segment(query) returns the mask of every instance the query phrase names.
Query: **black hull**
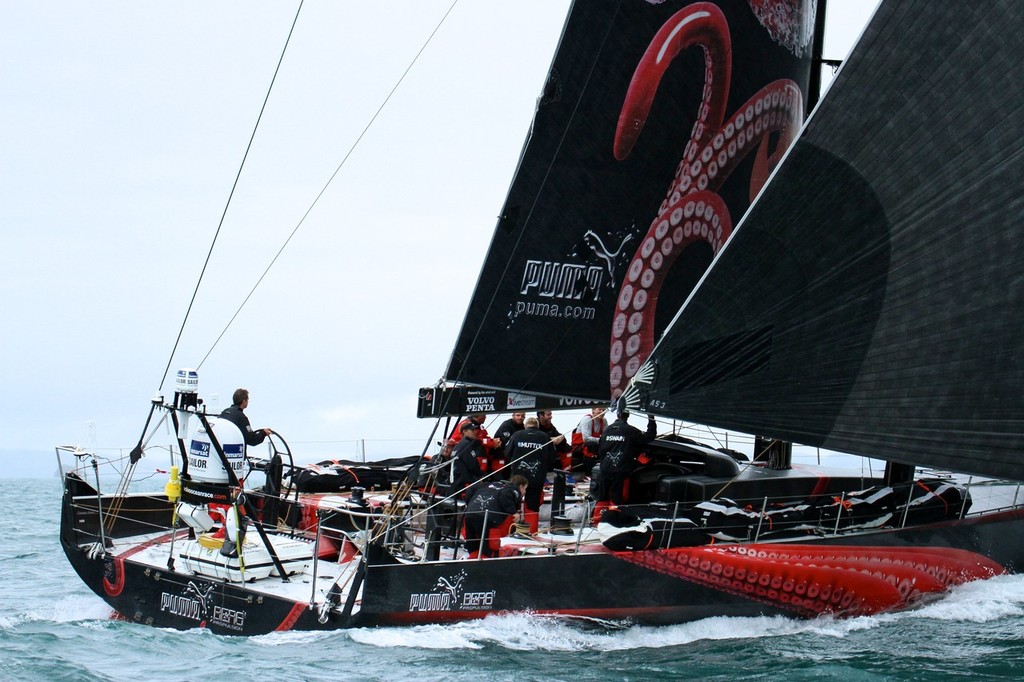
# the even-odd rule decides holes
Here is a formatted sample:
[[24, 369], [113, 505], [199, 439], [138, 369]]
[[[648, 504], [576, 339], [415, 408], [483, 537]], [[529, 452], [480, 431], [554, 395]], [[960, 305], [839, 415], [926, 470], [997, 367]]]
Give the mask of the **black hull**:
[[69, 483], [65, 492], [61, 541], [68, 559], [85, 583], [127, 621], [184, 630], [203, 626], [218, 634], [253, 635], [286, 630], [320, 630], [359, 626], [441, 623], [481, 618], [494, 613], [525, 612], [651, 624], [671, 624], [715, 616], [785, 615], [792, 617], [812, 617], [826, 613], [852, 615], [904, 608], [930, 595], [908, 591], [897, 602], [890, 599], [903, 581], [910, 586], [941, 578], [934, 592], [967, 580], [1020, 570], [1024, 563], [1024, 511], [1015, 510], [925, 526], [784, 543], [758, 543], [631, 552], [597, 552], [403, 564], [372, 552], [365, 571], [362, 599], [348, 618], [337, 608], [323, 622], [308, 602], [274, 597], [242, 585], [156, 569], [134, 561], [131, 556], [93, 558], [75, 542]]
[[114, 610], [117, 618], [152, 626], [178, 629], [207, 628], [219, 634], [252, 635], [292, 629], [309, 630], [331, 628], [318, 623], [316, 612], [310, 611], [307, 604], [262, 596], [256, 604], [252, 593], [241, 586], [196, 576], [187, 577], [169, 572], [158, 572], [129, 560], [119, 562], [115, 559], [90, 559], [84, 552], [65, 544], [64, 548], [70, 562], [84, 582]]
[[[834, 604], [811, 610], [754, 594], [736, 594], [723, 585], [713, 586], [692, 581], [679, 566], [681, 557], [697, 557], [704, 548], [514, 558], [412, 565], [371, 565], [367, 572], [363, 604], [365, 619], [376, 624], [400, 625], [465, 620], [501, 612], [524, 611], [658, 625], [679, 623], [715, 616], [745, 616], [778, 615], [812, 617], [826, 613], [842, 613]], [[947, 550], [951, 556], [976, 555], [980, 563], [989, 558], [1006, 572], [1014, 572], [1024, 565], [1024, 511], [1016, 511], [917, 528], [817, 539], [812, 542], [790, 544], [796, 549], [836, 548], [839, 554], [850, 553], [853, 547], [870, 553], [879, 564], [900, 563], [907, 552], [929, 551], [940, 557]], [[433, 606], [444, 605], [442, 609], [412, 610], [432, 594], [439, 594], [439, 585], [454, 583], [462, 574], [462, 603], [435, 597]], [[757, 543], [742, 545], [750, 552], [787, 545]]]
[[116, 618], [152, 626], [178, 629], [207, 628], [219, 634], [248, 635], [264, 634], [279, 630], [309, 630], [338, 628], [337, 624], [321, 624], [316, 613], [306, 603], [254, 594], [243, 586], [197, 576], [188, 576], [168, 570], [160, 571], [134, 561], [130, 557], [100, 556], [76, 544], [76, 528], [81, 532], [86, 524], [72, 502], [73, 496], [93, 491], [77, 477], [69, 476], [66, 481], [62, 505], [61, 545], [70, 563], [86, 585], [114, 610]]

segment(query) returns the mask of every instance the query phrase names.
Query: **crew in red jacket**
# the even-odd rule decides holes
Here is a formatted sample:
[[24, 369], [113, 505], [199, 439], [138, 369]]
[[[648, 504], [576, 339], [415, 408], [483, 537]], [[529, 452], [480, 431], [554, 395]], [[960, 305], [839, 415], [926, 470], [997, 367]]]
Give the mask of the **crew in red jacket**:
[[460, 421], [456, 426], [449, 438], [457, 444], [462, 438], [464, 425], [471, 422], [477, 426], [477, 435], [475, 447], [475, 451], [481, 471], [486, 474], [499, 468], [495, 461], [500, 453], [502, 442], [500, 438], [492, 438], [488, 436], [488, 432], [483, 426], [485, 415], [481, 413], [476, 413]]
[[605, 407], [593, 407], [589, 415], [584, 416], [572, 434], [571, 443], [573, 468], [580, 470], [586, 475], [590, 475], [598, 457], [599, 441], [607, 425], [604, 415]]

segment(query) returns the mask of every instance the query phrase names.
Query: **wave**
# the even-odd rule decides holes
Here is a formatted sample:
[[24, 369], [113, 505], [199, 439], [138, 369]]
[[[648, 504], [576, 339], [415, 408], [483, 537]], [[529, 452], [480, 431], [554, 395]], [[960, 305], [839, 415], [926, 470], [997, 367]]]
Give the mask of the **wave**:
[[500, 615], [454, 624], [348, 630], [347, 635], [354, 642], [380, 648], [401, 647], [427, 649], [479, 649], [492, 644], [511, 650], [563, 652], [568, 651], [619, 651], [673, 647], [705, 641], [775, 639], [804, 635], [812, 637], [845, 638], [852, 634], [884, 627], [917, 627], [920, 620], [984, 623], [1024, 615], [1024, 575], [1008, 575], [958, 586], [938, 601], [904, 612], [840, 619], [825, 616], [810, 620], [776, 616], [746, 617], [712, 617], [684, 624], [665, 626], [641, 626], [624, 623], [524, 614]]
[[49, 602], [41, 603], [21, 613], [8, 613], [0, 616], [0, 629], [12, 629], [26, 623], [48, 622], [53, 623], [65, 623], [110, 620], [114, 613], [109, 606], [92, 596], [81, 596], [75, 595], [63, 597]]

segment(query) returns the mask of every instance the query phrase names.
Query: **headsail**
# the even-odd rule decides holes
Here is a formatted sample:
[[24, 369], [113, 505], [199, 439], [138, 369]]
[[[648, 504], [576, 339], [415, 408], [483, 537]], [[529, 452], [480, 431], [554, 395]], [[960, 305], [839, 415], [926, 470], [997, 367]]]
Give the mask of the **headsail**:
[[523, 153], [445, 377], [449, 381], [526, 393], [599, 400], [615, 397], [651, 351], [657, 334], [666, 326], [746, 208], [802, 122], [814, 22], [815, 0], [689, 2], [622, 0], [616, 3], [578, 2], [572, 7]]
[[649, 359], [652, 383], [640, 386], [643, 406], [668, 415], [832, 449], [988, 475], [1024, 479], [1024, 349], [1024, 198], [1024, 82], [1019, 79], [1024, 51], [1024, 16], [1013, 0], [972, 3], [899, 0], [882, 5], [791, 152]]

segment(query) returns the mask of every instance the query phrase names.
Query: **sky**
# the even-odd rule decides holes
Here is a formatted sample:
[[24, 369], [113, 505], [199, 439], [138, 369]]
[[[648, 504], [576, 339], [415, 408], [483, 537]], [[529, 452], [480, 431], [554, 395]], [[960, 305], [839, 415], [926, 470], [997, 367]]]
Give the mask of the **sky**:
[[[224, 220], [163, 387], [170, 397], [176, 368], [199, 367], [201, 396], [219, 411], [237, 386], [250, 389], [253, 426], [272, 426], [306, 461], [364, 450], [370, 457], [418, 453], [430, 436], [433, 423], [415, 418], [417, 388], [438, 382], [447, 364], [561, 32], [569, 0], [459, 1], [367, 130], [371, 120], [449, 8], [452, 0], [398, 0], [389, 3], [315, 0], [305, 2], [228, 210], [223, 212], [299, 3], [273, 0], [205, 2], [6, 0], [0, 2], [0, 318], [0, 453], [43, 452], [60, 443], [93, 448], [130, 448], [140, 436], [151, 398], [158, 389], [222, 214]], [[875, 6], [874, 0], [830, 0], [825, 58], [844, 58]], [[217, 338], [277, 253], [281, 254], [218, 343]], [[555, 425], [570, 432], [582, 413], [556, 414]]]

